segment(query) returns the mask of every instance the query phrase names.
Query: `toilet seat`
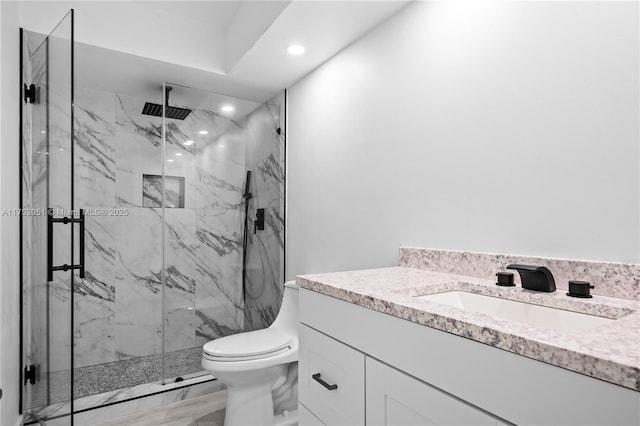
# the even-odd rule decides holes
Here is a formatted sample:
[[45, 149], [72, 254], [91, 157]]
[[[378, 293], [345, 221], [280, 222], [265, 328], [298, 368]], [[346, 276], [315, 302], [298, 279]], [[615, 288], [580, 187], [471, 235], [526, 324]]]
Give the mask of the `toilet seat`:
[[291, 349], [294, 344], [293, 339], [279, 330], [271, 328], [237, 334], [214, 340], [204, 345], [203, 350], [203, 357], [208, 360], [213, 361], [221, 361], [225, 362], [261, 359], [271, 357], [285, 352]]

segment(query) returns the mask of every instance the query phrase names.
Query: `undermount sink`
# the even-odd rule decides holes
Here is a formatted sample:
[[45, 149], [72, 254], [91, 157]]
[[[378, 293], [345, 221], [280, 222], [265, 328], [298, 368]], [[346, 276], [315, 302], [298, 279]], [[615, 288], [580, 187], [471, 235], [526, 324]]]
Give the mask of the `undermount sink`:
[[581, 333], [603, 325], [611, 324], [615, 319], [607, 318], [550, 307], [543, 306], [462, 291], [448, 291], [444, 292], [419, 296], [415, 298], [443, 304], [464, 310], [488, 315], [500, 319], [510, 320], [534, 326], [575, 334]]

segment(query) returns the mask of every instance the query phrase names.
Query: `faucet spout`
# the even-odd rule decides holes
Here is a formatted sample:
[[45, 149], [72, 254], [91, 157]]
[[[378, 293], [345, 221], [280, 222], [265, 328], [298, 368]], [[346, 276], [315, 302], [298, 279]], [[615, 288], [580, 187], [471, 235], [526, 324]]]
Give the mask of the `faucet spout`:
[[555, 292], [556, 290], [555, 281], [551, 272], [549, 269], [543, 266], [539, 266], [515, 264], [507, 265], [507, 269], [511, 269], [516, 270], [519, 274], [521, 279], [522, 287], [528, 290], [546, 292]]

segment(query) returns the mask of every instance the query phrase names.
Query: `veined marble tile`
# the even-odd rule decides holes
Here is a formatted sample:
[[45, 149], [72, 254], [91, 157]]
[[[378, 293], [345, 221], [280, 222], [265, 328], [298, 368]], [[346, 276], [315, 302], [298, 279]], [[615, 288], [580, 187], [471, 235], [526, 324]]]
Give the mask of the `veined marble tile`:
[[[49, 371], [53, 372], [69, 369], [71, 364], [72, 348], [71, 312], [72, 308], [71, 303], [71, 272], [54, 274], [54, 280], [47, 285], [48, 297], [48, 305], [49, 313], [41, 327], [48, 329], [49, 359]], [[50, 321], [50, 318], [54, 318], [55, 322]]]
[[196, 208], [233, 209], [237, 209], [240, 204], [246, 175], [244, 158], [245, 152], [242, 129], [233, 127], [229, 132], [216, 138], [203, 141], [197, 148], [196, 169], [197, 173]]
[[275, 131], [280, 125], [279, 108], [274, 105], [264, 104], [253, 112], [246, 120], [245, 125], [247, 146], [246, 150], [247, 168], [253, 171], [251, 190], [253, 195], [249, 205], [249, 211], [253, 212], [258, 208], [265, 208], [265, 229], [256, 233], [250, 232], [247, 250], [247, 298], [245, 312], [248, 329], [259, 329], [269, 326], [277, 315], [281, 302], [283, 290], [284, 230], [284, 192], [284, 165], [283, 158], [284, 139]]
[[[113, 216], [85, 214], [85, 267], [86, 279], [76, 279], [76, 293], [83, 295], [88, 295], [111, 302], [115, 301], [115, 287], [114, 289], [116, 250], [116, 222], [118, 218]], [[89, 207], [88, 211], [98, 212], [97, 208]]]
[[162, 255], [162, 237], [163, 229], [160, 210], [147, 208], [129, 208], [129, 216], [119, 217], [116, 226], [116, 244], [117, 250], [116, 273], [116, 295], [117, 355], [119, 359], [135, 356], [155, 354], [161, 352], [162, 334], [162, 304], [161, 281]]
[[[267, 209], [266, 229], [254, 235], [250, 219], [247, 278], [249, 302], [246, 311], [254, 329], [268, 326], [278, 312], [282, 293], [283, 229], [284, 138], [275, 132], [276, 126], [282, 126], [279, 107], [265, 104], [247, 119], [237, 122], [210, 111], [195, 109], [186, 120], [167, 120], [166, 141], [163, 165], [162, 118], [141, 115], [144, 99], [81, 89], [76, 91], [76, 207], [127, 207], [130, 216], [108, 217], [87, 217], [86, 240], [87, 277], [75, 283], [76, 305], [75, 344], [77, 366], [161, 353], [163, 325], [165, 350], [179, 350], [201, 345], [214, 338], [242, 331], [245, 325], [242, 285], [242, 236], [244, 212], [242, 195], [247, 168], [253, 171], [252, 186], [253, 197], [249, 212], [252, 220], [258, 207]], [[50, 184], [54, 207], [68, 209], [71, 204], [68, 188], [71, 157], [62, 142], [46, 147], [47, 136], [64, 142], [65, 120], [70, 118], [63, 93], [53, 93], [57, 108], [52, 116], [59, 125], [53, 127], [50, 135], [43, 134], [31, 148], [30, 156], [40, 155], [30, 173], [29, 189], [36, 200], [45, 196], [46, 159], [56, 177]], [[164, 227], [160, 208], [143, 208], [143, 174], [162, 175], [163, 171], [169, 176], [184, 177], [184, 208], [166, 209]], [[56, 264], [69, 263], [70, 232], [58, 227], [54, 240]], [[65, 350], [63, 329], [53, 340], [62, 349], [55, 349], [56, 368], [64, 369], [68, 345]], [[52, 287], [57, 296], [56, 309], [67, 312], [63, 284]], [[46, 231], [46, 222], [34, 222], [29, 228], [34, 238]], [[163, 235], [166, 284], [164, 291], [164, 314], [162, 297]], [[39, 248], [28, 246], [35, 262]]]
[[160, 286], [159, 282], [150, 284], [146, 279], [134, 281], [118, 277], [116, 287], [118, 297], [116, 301], [116, 322], [117, 326], [116, 337], [117, 341], [116, 352], [117, 359], [123, 359], [160, 353], [162, 349], [162, 322], [163, 318], [162, 305], [162, 296], [160, 292], [154, 292], [153, 288]]
[[74, 319], [75, 323], [74, 342], [74, 365], [79, 367], [115, 361], [116, 338], [115, 315], [115, 303], [93, 297], [80, 297], [76, 295]]
[[181, 288], [166, 286], [164, 295], [165, 299], [164, 310], [164, 338], [165, 343], [164, 347], [165, 351], [173, 351], [182, 349], [193, 348], [196, 344], [195, 340], [196, 334], [196, 312], [195, 308], [196, 302], [196, 298], [195, 287], [193, 293], [188, 292]]
[[254, 238], [250, 242], [247, 257], [246, 280], [247, 284], [245, 313], [248, 329], [258, 329], [268, 327], [275, 319], [278, 313], [282, 299], [283, 285], [279, 252], [265, 248], [266, 244], [277, 247], [277, 242], [270, 241], [265, 238], [265, 245], [257, 244]]
[[238, 305], [238, 281], [242, 266], [242, 242], [241, 230], [242, 222], [238, 211], [231, 210], [217, 212], [209, 209], [196, 209], [196, 268], [197, 291], [209, 289], [216, 289], [224, 293], [226, 299], [234, 305]]
[[[177, 177], [181, 177], [184, 179], [183, 198], [185, 208], [196, 208], [196, 203], [197, 176], [195, 164], [196, 152], [195, 140], [198, 139], [195, 135], [186, 135], [181, 130], [183, 127], [188, 126], [194, 127], [193, 120], [198, 115], [193, 113], [183, 122], [176, 120], [167, 120], [165, 152], [165, 170], [166, 176]], [[171, 199], [171, 182], [166, 182], [167, 195], [167, 199]], [[184, 145], [185, 140], [193, 140], [194, 144]], [[177, 203], [167, 203], [167, 207]]]
[[[75, 305], [74, 358], [76, 367], [116, 361], [115, 289], [116, 243], [116, 235], [115, 217], [109, 216], [85, 216], [85, 278], [81, 279], [76, 273], [74, 286], [75, 296]], [[94, 212], [98, 209], [88, 208]]]
[[55, 208], [70, 209], [72, 204], [70, 187], [72, 181], [71, 174], [72, 166], [71, 147], [74, 142], [71, 130], [71, 115], [72, 105], [70, 88], [62, 87], [52, 84], [48, 91], [48, 126], [47, 130], [48, 152], [48, 176], [49, 206]]
[[116, 172], [116, 206], [125, 208], [130, 207], [141, 207], [143, 204], [143, 177], [140, 173], [131, 171], [123, 170], [117, 167]]
[[[241, 280], [242, 266], [241, 237], [236, 231], [229, 234], [215, 232], [216, 224], [225, 223], [220, 221], [220, 216], [210, 216], [198, 209], [196, 230], [198, 242], [196, 250], [196, 310], [197, 320], [196, 343], [200, 345], [219, 337], [235, 333], [243, 329], [243, 313]], [[233, 214], [229, 212], [227, 216]]]
[[74, 158], [75, 174], [75, 204], [81, 207], [86, 205], [101, 207], [115, 206], [115, 95], [104, 92], [78, 88], [75, 92], [74, 106], [75, 144]]
[[[120, 95], [116, 95], [116, 128], [115, 133], [117, 138], [116, 149], [116, 198], [120, 206], [141, 206], [142, 200], [142, 174], [162, 175], [163, 166], [162, 157], [162, 118], [141, 114], [145, 100]], [[131, 189], [134, 184], [136, 189]]]

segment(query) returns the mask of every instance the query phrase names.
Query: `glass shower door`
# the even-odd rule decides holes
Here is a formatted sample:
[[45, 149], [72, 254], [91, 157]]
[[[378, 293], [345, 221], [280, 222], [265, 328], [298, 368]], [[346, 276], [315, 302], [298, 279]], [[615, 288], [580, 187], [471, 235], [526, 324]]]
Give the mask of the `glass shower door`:
[[23, 383], [22, 406], [26, 421], [45, 421], [54, 417], [73, 423], [72, 377], [73, 373], [71, 320], [73, 316], [72, 269], [79, 261], [74, 252], [74, 232], [78, 235], [78, 218], [73, 215], [72, 193], [73, 117], [73, 11], [70, 11], [47, 37], [35, 49], [36, 37], [22, 33], [22, 68], [23, 92], [21, 154], [21, 227], [22, 343]]
[[166, 383], [201, 374], [202, 346], [210, 341], [240, 332], [269, 327], [277, 314], [282, 300], [284, 268], [284, 118], [281, 109], [284, 99], [283, 93], [267, 102], [249, 100], [165, 82], [163, 89], [163, 172], [155, 186], [148, 182], [146, 192], [153, 193], [163, 208], [163, 378]]

